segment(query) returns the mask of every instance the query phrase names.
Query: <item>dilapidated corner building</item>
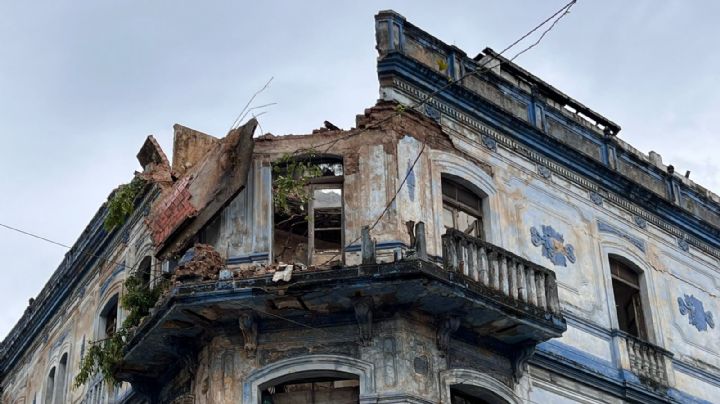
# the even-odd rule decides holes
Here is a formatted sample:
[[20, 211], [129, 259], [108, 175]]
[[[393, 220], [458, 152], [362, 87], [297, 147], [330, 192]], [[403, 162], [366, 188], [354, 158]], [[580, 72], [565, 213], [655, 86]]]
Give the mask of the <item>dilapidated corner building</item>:
[[[104, 205], [2, 346], [0, 362], [2, 403], [95, 403], [118, 402], [205, 403], [482, 403], [717, 402], [720, 392], [720, 335], [713, 318], [720, 310], [720, 198], [665, 166], [657, 154], [644, 155], [617, 138], [620, 127], [489, 49], [474, 58], [442, 42], [389, 11], [376, 15], [380, 101], [357, 118], [356, 128], [342, 131], [331, 124], [306, 136], [253, 136], [254, 120], [219, 139], [176, 125], [172, 165], [151, 137], [138, 155], [147, 184], [135, 199], [135, 211], [123, 225], [108, 233], [102, 226], [108, 207]], [[149, 282], [170, 277], [172, 285], [126, 341], [123, 360], [113, 369], [121, 387], [110, 387], [98, 376], [76, 390], [68, 387], [89, 344], [113, 333], [127, 314], [117, 305], [130, 271], [147, 275]], [[315, 172], [299, 191], [281, 192], [278, 185], [290, 166]], [[466, 75], [417, 109], [410, 108], [437, 90]], [[491, 70], [468, 75], [485, 65]]]

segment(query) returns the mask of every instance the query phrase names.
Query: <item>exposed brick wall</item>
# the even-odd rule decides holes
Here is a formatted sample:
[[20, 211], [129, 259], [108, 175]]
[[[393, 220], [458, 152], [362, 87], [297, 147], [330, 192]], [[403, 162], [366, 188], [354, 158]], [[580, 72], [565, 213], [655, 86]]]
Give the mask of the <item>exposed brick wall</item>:
[[165, 241], [169, 235], [183, 223], [187, 219], [197, 214], [197, 209], [191, 204], [191, 194], [189, 190], [190, 176], [185, 176], [176, 183], [170, 192], [163, 196], [161, 200], [157, 203], [148, 219], [148, 223], [154, 243], [158, 246]]

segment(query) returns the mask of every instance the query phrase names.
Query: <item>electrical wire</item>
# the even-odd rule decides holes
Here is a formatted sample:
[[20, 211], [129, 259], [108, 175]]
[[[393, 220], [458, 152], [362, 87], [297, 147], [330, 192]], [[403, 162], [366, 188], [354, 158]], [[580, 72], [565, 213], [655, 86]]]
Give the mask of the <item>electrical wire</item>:
[[[496, 68], [505, 63], [511, 62], [524, 53], [538, 45], [545, 35], [553, 29], [560, 20], [568, 14], [570, 10], [577, 0], [572, 0], [538, 25], [502, 50], [496, 57], [499, 57], [506, 52], [553, 19], [554, 17], [558, 16], [548, 28], [544, 30], [538, 40], [516, 54], [510, 59], [506, 60], [502, 60], [493, 66], [487, 67], [489, 60], [483, 63], [479, 68], [465, 73], [457, 79], [452, 81], [431, 93], [420, 101], [409, 108], [416, 109], [424, 105], [444, 90], [470, 76], [482, 73]], [[426, 143], [423, 141], [421, 149], [412, 164], [408, 169], [404, 178], [392, 197], [383, 210], [370, 227], [370, 230], [374, 229], [383, 216], [386, 214], [396, 199], [425, 149]], [[352, 136], [356, 136], [367, 131], [371, 127], [366, 127], [321, 145], [329, 144], [329, 147], [323, 152], [326, 153], [338, 142]], [[362, 236], [360, 235], [343, 247], [340, 251], [324, 262], [321, 266], [327, 265], [340, 255], [346, 252], [347, 248], [359, 241]], [[374, 123], [372, 126], [376, 127], [402, 114], [402, 110], [393, 114]], [[316, 144], [313, 148], [318, 147]]]
[[[503, 60], [492, 66], [486, 67], [490, 61], [490, 57], [474, 70], [470, 70], [456, 79], [451, 80], [446, 84], [428, 95], [423, 99], [407, 108], [416, 110], [426, 104], [440, 93], [468, 77], [481, 74], [494, 69], [504, 64], [512, 62], [518, 57], [538, 45], [543, 38], [551, 31], [560, 20], [568, 14], [570, 10], [578, 0], [572, 0], [550, 16], [495, 55], [499, 57], [545, 25], [554, 18], [559, 15], [553, 22], [541, 35], [535, 42], [516, 54], [511, 59]], [[394, 114], [373, 123], [369, 126], [347, 134], [331, 141], [311, 146], [314, 149], [327, 145], [331, 145], [323, 153], [327, 153], [338, 141], [359, 135], [371, 129], [376, 129], [382, 124], [402, 114], [402, 109]]]
[[[487, 67], [489, 60], [485, 62], [477, 69], [469, 71], [430, 94], [409, 108], [416, 109], [426, 104], [441, 92], [453, 85], [472, 75], [480, 74], [498, 67], [502, 64], [511, 62], [521, 55], [539, 44], [548, 32], [552, 30], [555, 26], [570, 10], [577, 0], [572, 0], [555, 13], [501, 51], [496, 56], [500, 56], [539, 29], [555, 17], [561, 15], [541, 35], [538, 40], [515, 55], [507, 61], [501, 61], [492, 67]], [[421, 148], [393, 196], [383, 210], [370, 227], [370, 230], [374, 229], [393, 204], [426, 148], [427, 143], [423, 142]], [[313, 146], [314, 147], [329, 145], [325, 152], [326, 153], [338, 142], [352, 136], [356, 136], [369, 130], [402, 114], [402, 110], [368, 126], [327, 143]], [[272, 76], [265, 85], [252, 96], [233, 123], [230, 130], [234, 129], [237, 125], [250, 111], [274, 104], [268, 104], [248, 109], [253, 100], [262, 92], [268, 88], [273, 79]], [[0, 223], [1, 227], [68, 249], [73, 249], [70, 246], [30, 232], [15, 227]], [[322, 329], [298, 322], [283, 316], [263, 311], [256, 308], [251, 308], [267, 315], [273, 316], [303, 327], [324, 332]], [[85, 252], [80, 250], [78, 253], [122, 266], [134, 271], [141, 261], [134, 266], [129, 266], [124, 263], [120, 263], [101, 256]], [[325, 263], [326, 264], [345, 251], [347, 247], [358, 241], [360, 236]], [[158, 263], [152, 267], [162, 265]]]

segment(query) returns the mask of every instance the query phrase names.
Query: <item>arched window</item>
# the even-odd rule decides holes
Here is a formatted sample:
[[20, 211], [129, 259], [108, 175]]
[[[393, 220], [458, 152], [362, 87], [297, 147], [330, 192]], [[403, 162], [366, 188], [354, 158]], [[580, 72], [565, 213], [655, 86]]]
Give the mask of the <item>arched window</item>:
[[310, 371], [290, 375], [274, 382], [268, 386], [264, 386], [261, 393], [261, 404], [305, 403], [310, 404], [323, 404], [327, 403], [350, 404], [358, 403], [360, 394], [359, 383], [357, 376], [340, 372]]
[[[321, 264], [334, 257], [342, 261], [343, 235], [343, 165], [341, 157], [327, 157], [300, 158], [284, 164], [275, 166], [273, 170], [273, 182], [274, 192], [286, 192], [287, 196], [274, 200], [274, 226], [273, 257], [275, 262], [294, 263], [301, 263], [306, 265]], [[293, 178], [308, 176], [307, 185], [304, 190], [297, 192], [293, 189], [287, 193], [287, 187]]]
[[450, 387], [451, 404], [504, 404], [508, 402], [489, 390], [474, 385], [458, 384]]
[[151, 279], [152, 257], [149, 256], [145, 256], [140, 263], [137, 270], [137, 274], [142, 281], [144, 285], [150, 285]]
[[61, 358], [59, 363], [57, 369], [55, 380], [54, 401], [56, 403], [65, 403], [65, 397], [67, 378], [67, 371], [68, 355], [66, 352]]
[[56, 371], [55, 367], [51, 368], [51, 369], [47, 378], [44, 403], [47, 404], [53, 404], [53, 396], [55, 388], [55, 375]]
[[644, 340], [648, 340], [647, 330], [643, 312], [640, 279], [640, 271], [618, 257], [611, 257], [609, 259], [612, 278], [612, 285], [615, 302], [618, 324], [620, 330]]
[[118, 315], [118, 296], [114, 295], [106, 304], [100, 313], [99, 322], [99, 331], [98, 340], [108, 338], [115, 334], [117, 329]]
[[461, 179], [454, 177], [443, 175], [442, 180], [443, 210], [442, 219], [445, 230], [450, 229], [455, 229], [472, 236], [484, 239], [482, 206], [483, 196], [469, 188], [468, 184], [464, 184]]

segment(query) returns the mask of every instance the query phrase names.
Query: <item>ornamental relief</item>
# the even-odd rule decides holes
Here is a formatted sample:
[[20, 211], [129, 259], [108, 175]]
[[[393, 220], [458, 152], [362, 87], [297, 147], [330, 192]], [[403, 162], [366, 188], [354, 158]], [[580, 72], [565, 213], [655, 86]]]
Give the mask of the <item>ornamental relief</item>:
[[543, 256], [549, 259], [555, 266], [567, 266], [567, 262], [576, 263], [576, 258], [573, 245], [569, 244], [565, 244], [563, 235], [558, 232], [551, 226], [541, 225], [542, 232], [538, 231], [536, 227], [530, 227], [531, 241], [534, 246], [541, 246]]

